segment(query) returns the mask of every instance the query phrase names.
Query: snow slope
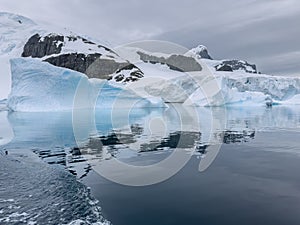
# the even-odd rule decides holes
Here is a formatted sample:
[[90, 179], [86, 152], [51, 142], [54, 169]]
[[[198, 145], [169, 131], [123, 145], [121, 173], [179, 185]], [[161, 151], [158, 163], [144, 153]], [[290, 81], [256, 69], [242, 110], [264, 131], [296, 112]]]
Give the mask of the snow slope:
[[29, 19], [25, 17], [8, 13], [0, 13], [0, 31], [1, 35], [0, 42], [0, 56], [4, 56], [8, 58], [20, 55], [25, 44], [28, 38], [35, 32], [42, 32], [42, 30], [38, 27], [36, 23]]
[[0, 58], [1, 78], [1, 82], [3, 86], [0, 90], [0, 99], [7, 98], [8, 94], [10, 90], [11, 82], [10, 68], [9, 59], [20, 56], [24, 45], [29, 37], [35, 32], [40, 31], [35, 23], [29, 19], [21, 16], [8, 13], [0, 13]]

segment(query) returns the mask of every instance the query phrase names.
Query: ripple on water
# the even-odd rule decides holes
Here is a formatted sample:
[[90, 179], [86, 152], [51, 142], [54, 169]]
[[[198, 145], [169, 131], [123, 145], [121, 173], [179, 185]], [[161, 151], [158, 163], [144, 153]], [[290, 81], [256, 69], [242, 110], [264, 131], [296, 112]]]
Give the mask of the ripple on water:
[[105, 221], [101, 214], [101, 209], [97, 201], [91, 197], [89, 188], [78, 182], [74, 176], [67, 172], [61, 167], [48, 165], [38, 160], [30, 160], [30, 156], [22, 154], [23, 155], [10, 155], [8, 156], [0, 155], [0, 224], [12, 224], [16, 223], [21, 224], [109, 224], [109, 222]]

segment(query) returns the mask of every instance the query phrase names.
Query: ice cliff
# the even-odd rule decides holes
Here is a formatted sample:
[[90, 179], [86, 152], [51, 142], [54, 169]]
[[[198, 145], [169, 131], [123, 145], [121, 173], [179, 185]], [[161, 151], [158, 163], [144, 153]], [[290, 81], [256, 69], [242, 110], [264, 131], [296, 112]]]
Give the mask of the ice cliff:
[[[48, 111], [71, 111], [75, 106], [75, 109], [100, 108], [106, 108], [113, 107], [117, 102], [117, 106], [126, 108], [131, 105], [136, 105], [139, 107], [161, 107], [165, 105], [160, 101], [149, 100], [137, 95], [131, 91], [124, 88], [108, 84], [107, 80], [89, 79], [85, 74], [68, 69], [57, 67], [45, 62], [35, 59], [19, 58], [11, 59], [12, 81], [12, 89], [7, 102], [8, 108], [13, 111], [33, 112]], [[75, 97], [78, 100], [75, 102]]]

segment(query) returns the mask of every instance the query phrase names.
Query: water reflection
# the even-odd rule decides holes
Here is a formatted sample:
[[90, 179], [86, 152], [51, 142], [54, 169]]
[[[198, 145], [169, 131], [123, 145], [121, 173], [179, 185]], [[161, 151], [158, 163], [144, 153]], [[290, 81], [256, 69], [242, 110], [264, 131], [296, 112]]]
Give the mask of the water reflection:
[[255, 131], [244, 130], [242, 131], [224, 131], [223, 139], [223, 143], [225, 144], [236, 143], [247, 142], [251, 140], [252, 139], [254, 139], [255, 135]]
[[[229, 144], [247, 142], [254, 139], [257, 131], [279, 129], [300, 129], [300, 109], [295, 108], [275, 107], [271, 109], [261, 108], [228, 108], [225, 113], [223, 108], [208, 109], [204, 108], [191, 108], [179, 106], [171, 106], [167, 109], [158, 108], [132, 109], [129, 113], [121, 110], [112, 112], [108, 110], [97, 111], [93, 119], [79, 122], [81, 140], [78, 147], [78, 142], [75, 138], [72, 121], [72, 116], [71, 112], [55, 113], [16, 113], [0, 112], [1, 124], [9, 122], [14, 135], [13, 140], [1, 146], [0, 150], [30, 149], [38, 155], [46, 162], [50, 164], [60, 164], [64, 166], [72, 173], [80, 178], [86, 176], [92, 168], [93, 164], [100, 162], [104, 163], [114, 158], [133, 165], [150, 165], [161, 161], [170, 156], [175, 149], [185, 150], [187, 155], [192, 153], [200, 158], [202, 165], [202, 171], [206, 169], [218, 153], [218, 148], [209, 148], [221, 144]], [[2, 143], [6, 143], [5, 137], [1, 137]], [[86, 115], [86, 111], [81, 114]]]

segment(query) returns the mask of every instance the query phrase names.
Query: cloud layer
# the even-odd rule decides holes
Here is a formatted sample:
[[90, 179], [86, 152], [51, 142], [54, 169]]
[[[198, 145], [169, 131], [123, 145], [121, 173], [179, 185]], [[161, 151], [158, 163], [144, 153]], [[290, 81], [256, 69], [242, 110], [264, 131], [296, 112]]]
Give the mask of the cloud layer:
[[150, 1], [140, 0], [114, 1], [92, 0], [66, 0], [62, 1], [56, 0], [29, 0], [25, 1], [9, 0], [0, 0], [1, 10], [21, 14], [41, 23], [46, 23], [69, 28], [76, 32], [106, 40], [114, 46], [120, 44], [136, 40], [149, 39], [159, 39], [172, 41], [190, 48], [199, 44], [206, 44], [214, 58], [236, 58], [245, 59], [258, 64], [259, 69], [264, 72], [274, 74], [297, 74], [300, 70], [300, 31], [298, 24], [300, 20], [300, 2], [296, 0], [221, 0], [201, 1], [197, 0], [175, 1], [170, 0]]

